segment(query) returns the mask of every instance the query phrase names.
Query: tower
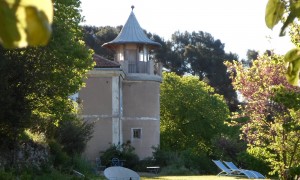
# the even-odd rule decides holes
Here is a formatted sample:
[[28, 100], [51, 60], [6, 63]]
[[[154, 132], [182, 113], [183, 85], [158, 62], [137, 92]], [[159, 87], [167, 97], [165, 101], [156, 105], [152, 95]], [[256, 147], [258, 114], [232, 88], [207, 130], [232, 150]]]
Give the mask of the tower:
[[115, 57], [113, 61], [107, 60], [97, 55], [93, 55], [97, 65], [88, 75], [86, 86], [78, 95], [83, 102], [83, 118], [89, 121], [95, 122], [94, 135], [87, 146], [86, 155], [91, 159], [98, 155], [100, 151], [107, 149], [111, 143], [117, 145], [129, 141], [140, 158], [152, 156], [153, 146], [158, 146], [160, 142], [160, 103], [159, 98], [160, 94], [161, 72], [161, 68], [160, 64], [153, 62], [150, 51], [161, 46], [159, 43], [153, 41], [148, 38], [139, 24], [133, 12], [134, 7], [132, 5], [132, 10], [124, 26], [118, 36], [113, 40], [104, 44], [103, 47], [111, 49], [115, 52]]

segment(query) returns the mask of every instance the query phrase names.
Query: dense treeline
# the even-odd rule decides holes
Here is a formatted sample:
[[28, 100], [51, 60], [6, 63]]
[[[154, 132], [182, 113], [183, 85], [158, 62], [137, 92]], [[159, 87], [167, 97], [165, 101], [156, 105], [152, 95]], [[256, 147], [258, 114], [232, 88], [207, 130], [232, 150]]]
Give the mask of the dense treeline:
[[83, 35], [82, 30], [79, 24], [82, 20], [79, 9], [81, 1], [77, 0], [64, 1], [54, 0], [54, 7], [55, 13], [52, 28], [52, 36], [47, 46], [43, 47], [31, 47], [20, 49], [6, 49], [0, 46], [0, 179], [35, 179], [36, 176], [45, 173], [51, 176], [52, 172], [56, 172], [58, 168], [64, 166], [68, 175], [74, 164], [77, 155], [83, 152], [84, 148], [92, 133], [92, 124], [88, 124], [79, 119], [76, 113], [77, 109], [73, 101], [70, 100], [69, 96], [77, 92], [83, 85], [83, 79], [87, 71], [93, 67], [92, 51], [88, 50], [83, 41]]

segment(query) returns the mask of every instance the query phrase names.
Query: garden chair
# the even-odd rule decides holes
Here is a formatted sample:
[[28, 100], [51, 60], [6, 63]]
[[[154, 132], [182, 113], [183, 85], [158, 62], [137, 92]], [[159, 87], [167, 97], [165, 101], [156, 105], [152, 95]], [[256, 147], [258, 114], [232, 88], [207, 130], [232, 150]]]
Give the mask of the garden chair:
[[265, 179], [265, 176], [264, 176], [260, 173], [256, 171], [252, 170], [247, 170], [238, 168], [234, 163], [230, 162], [228, 162], [224, 161], [224, 162], [231, 170], [235, 171], [242, 170], [251, 172], [255, 177], [255, 178], [260, 179]]
[[120, 166], [120, 160], [117, 158], [112, 158], [111, 162], [112, 164], [112, 166]]
[[218, 168], [222, 170], [219, 174], [216, 175], [218, 176], [222, 176], [220, 175], [229, 176], [246, 176], [248, 178], [255, 178], [254, 174], [253, 174], [250, 172], [246, 170], [242, 170], [238, 169], [236, 170], [232, 170], [228, 168], [219, 160], [212, 160], [216, 165]]

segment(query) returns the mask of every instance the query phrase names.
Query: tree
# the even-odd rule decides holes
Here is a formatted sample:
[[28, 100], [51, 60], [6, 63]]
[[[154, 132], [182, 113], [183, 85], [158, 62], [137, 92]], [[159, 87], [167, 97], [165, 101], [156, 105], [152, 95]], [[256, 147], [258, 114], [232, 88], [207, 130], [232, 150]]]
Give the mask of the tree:
[[113, 60], [114, 58], [114, 52], [111, 50], [107, 48], [102, 47], [103, 44], [111, 41], [117, 37], [122, 28], [122, 26], [112, 27], [111, 26], [97, 27], [85, 26], [83, 27], [84, 31], [84, 41], [86, 42], [87, 46], [94, 50], [95, 53], [109, 59]]
[[[10, 50], [0, 48], [0, 90], [1, 94], [0, 99], [0, 136], [6, 140], [15, 142], [19, 140], [25, 129], [29, 129], [34, 132], [44, 132], [49, 138], [54, 135], [55, 130], [59, 125], [61, 121], [70, 118], [70, 114], [74, 114], [74, 108], [73, 103], [68, 97], [77, 92], [83, 85], [83, 79], [88, 70], [92, 68], [93, 63], [92, 52], [86, 48], [82, 40], [83, 36], [79, 24], [82, 20], [79, 9], [80, 5], [80, 0], [74, 0], [64, 1], [54, 0], [54, 7], [55, 13], [53, 23], [53, 35], [50, 40], [48, 45], [44, 47], [33, 47], [24, 49]], [[6, 141], [1, 141], [1, 146], [7, 146]]]
[[230, 53], [225, 53], [224, 48], [225, 46], [219, 39], [215, 40], [210, 34], [205, 32], [200, 31], [196, 32], [188, 33], [189, 32], [181, 33], [177, 32], [172, 36], [172, 40], [174, 43], [170, 49], [174, 49], [175, 53], [181, 58], [182, 65], [185, 73], [190, 73], [199, 76], [200, 80], [202, 80], [206, 82], [215, 89], [216, 93], [223, 95], [226, 100], [231, 112], [232, 111], [236, 111], [238, 103], [236, 94], [232, 87], [231, 82], [227, 73], [227, 69], [223, 63], [227, 60], [231, 61], [238, 58], [236, 54]]
[[161, 85], [161, 148], [166, 150], [181, 151], [191, 148], [200, 150], [207, 152], [211, 151], [211, 139], [225, 131], [226, 127], [224, 123], [229, 116], [229, 110], [222, 96], [216, 94], [212, 88], [204, 82], [199, 80], [196, 76], [185, 76], [181, 77], [173, 73], [164, 73], [163, 76], [164, 81]]
[[258, 51], [248, 49], [246, 54], [247, 58], [246, 60], [242, 59], [241, 61], [244, 65], [248, 67], [252, 66], [252, 62], [257, 59], [259, 55]]
[[234, 121], [234, 124], [242, 125], [243, 138], [247, 141], [249, 149], [259, 149], [259, 154], [264, 156], [265, 160], [270, 163], [273, 170], [272, 174], [278, 173], [280, 179], [287, 179], [296, 174], [291, 174], [295, 168], [299, 168], [300, 158], [300, 130], [299, 126], [300, 122], [300, 105], [299, 96], [300, 88], [291, 86], [286, 80], [283, 74], [285, 70], [283, 57], [275, 55], [269, 56], [265, 55], [255, 60], [250, 68], [243, 67], [241, 63], [236, 62], [232, 63], [227, 63], [228, 68], [235, 75], [232, 76], [234, 88], [239, 91], [245, 100], [244, 104], [241, 108], [241, 114], [237, 114], [238, 117], [247, 117], [245, 121]]

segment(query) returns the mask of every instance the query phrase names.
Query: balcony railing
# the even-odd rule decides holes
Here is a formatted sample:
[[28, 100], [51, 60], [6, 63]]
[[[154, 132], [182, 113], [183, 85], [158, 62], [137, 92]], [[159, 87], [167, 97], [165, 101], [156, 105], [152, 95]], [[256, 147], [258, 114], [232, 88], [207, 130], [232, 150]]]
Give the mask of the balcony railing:
[[162, 68], [161, 63], [155, 63], [152, 61], [145, 62], [139, 61], [136, 63], [129, 62], [131, 63], [129, 63], [126, 61], [121, 62], [121, 63], [123, 70], [127, 73], [140, 73], [153, 75], [157, 75], [161, 76]]

